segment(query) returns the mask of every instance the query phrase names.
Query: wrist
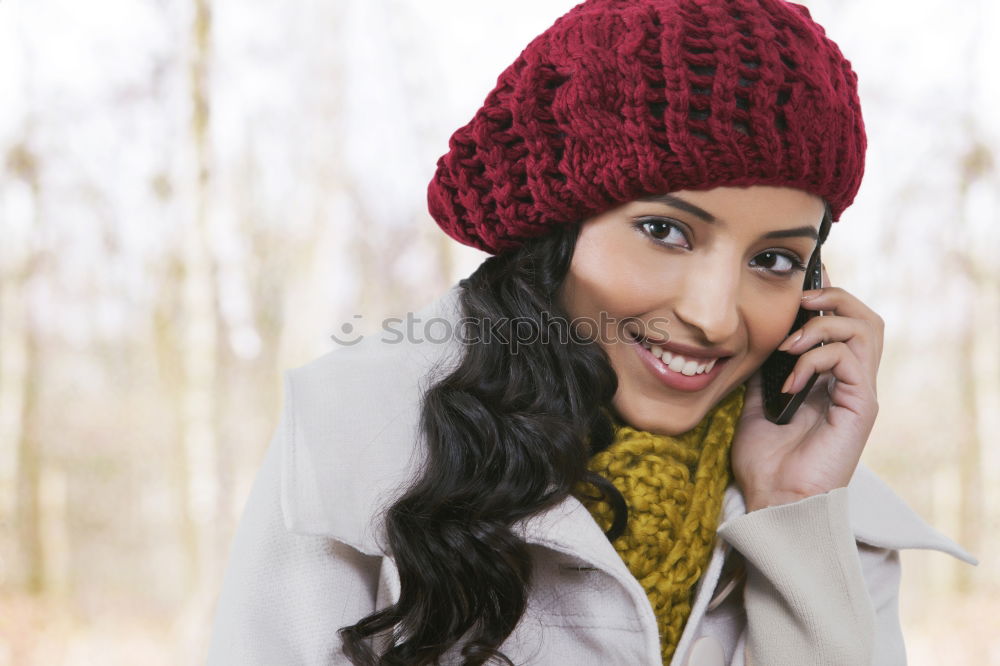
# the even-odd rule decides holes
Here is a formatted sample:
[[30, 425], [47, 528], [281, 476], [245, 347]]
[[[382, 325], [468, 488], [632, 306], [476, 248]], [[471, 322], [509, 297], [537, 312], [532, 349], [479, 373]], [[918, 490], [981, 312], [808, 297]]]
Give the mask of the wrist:
[[749, 493], [745, 495], [745, 501], [747, 513], [761, 509], [776, 506], [795, 503], [811, 496], [810, 494], [791, 491], [776, 490], [772, 491]]

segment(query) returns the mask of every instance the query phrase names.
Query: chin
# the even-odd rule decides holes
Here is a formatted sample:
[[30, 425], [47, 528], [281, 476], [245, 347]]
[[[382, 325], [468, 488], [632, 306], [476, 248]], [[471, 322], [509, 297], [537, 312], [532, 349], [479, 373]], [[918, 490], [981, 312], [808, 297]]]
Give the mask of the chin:
[[[684, 408], [664, 404], [652, 405], [648, 409], [631, 409], [615, 403], [615, 410], [623, 422], [635, 429], [665, 436], [676, 436], [687, 432], [697, 426], [704, 417], [702, 413], [691, 414], [690, 408]], [[686, 418], [680, 418], [679, 411], [687, 411]], [[654, 410], [659, 413], [650, 414]], [[667, 414], [671, 410], [675, 414]]]

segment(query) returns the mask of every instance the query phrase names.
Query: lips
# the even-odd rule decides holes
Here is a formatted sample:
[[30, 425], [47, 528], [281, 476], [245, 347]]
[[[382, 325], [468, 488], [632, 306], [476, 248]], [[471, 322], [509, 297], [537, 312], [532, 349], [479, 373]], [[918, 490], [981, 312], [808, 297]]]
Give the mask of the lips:
[[[729, 360], [729, 356], [719, 358], [707, 372], [691, 375], [685, 375], [680, 372], [672, 370], [651, 352], [643, 347], [640, 341], [633, 337], [628, 344], [635, 350], [641, 361], [658, 381], [672, 389], [689, 392], [701, 390], [710, 384], [718, 375]], [[692, 354], [691, 360], [695, 360]], [[707, 360], [711, 360], [710, 356]]]

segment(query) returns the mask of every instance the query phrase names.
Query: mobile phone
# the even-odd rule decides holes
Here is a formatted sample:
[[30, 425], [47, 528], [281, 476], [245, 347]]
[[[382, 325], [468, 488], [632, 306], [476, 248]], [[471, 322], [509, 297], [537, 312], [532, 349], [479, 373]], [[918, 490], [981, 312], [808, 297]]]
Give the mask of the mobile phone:
[[[780, 425], [788, 424], [798, 408], [804, 400], [818, 377], [815, 372], [802, 389], [794, 394], [781, 393], [781, 389], [800, 355], [795, 355], [776, 349], [767, 359], [761, 367], [763, 404], [765, 415], [770, 421]], [[807, 266], [803, 290], [817, 289], [822, 287], [822, 263], [818, 244]], [[822, 316], [822, 312], [800, 308], [789, 334], [799, 329], [812, 317]], [[820, 342], [812, 348], [824, 345]]]

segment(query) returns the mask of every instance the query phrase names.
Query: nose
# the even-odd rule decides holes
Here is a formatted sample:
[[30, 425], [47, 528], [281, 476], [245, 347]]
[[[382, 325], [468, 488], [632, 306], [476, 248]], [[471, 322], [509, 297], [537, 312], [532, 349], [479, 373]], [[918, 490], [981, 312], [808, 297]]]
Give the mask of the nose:
[[731, 257], [717, 256], [696, 266], [686, 273], [674, 304], [674, 313], [677, 321], [691, 330], [690, 334], [702, 338], [705, 344], [722, 344], [736, 334], [740, 324], [739, 305], [740, 269], [739, 262]]

